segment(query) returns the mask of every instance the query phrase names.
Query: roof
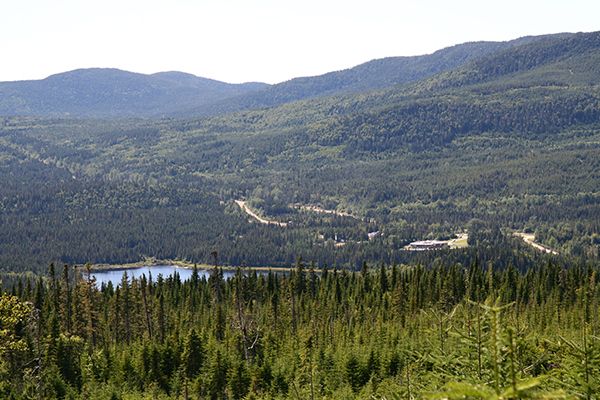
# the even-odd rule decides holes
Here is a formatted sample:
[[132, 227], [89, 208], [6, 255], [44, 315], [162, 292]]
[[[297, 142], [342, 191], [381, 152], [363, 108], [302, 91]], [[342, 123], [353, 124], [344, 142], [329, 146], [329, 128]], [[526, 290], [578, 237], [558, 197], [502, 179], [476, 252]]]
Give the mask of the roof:
[[417, 241], [410, 243], [410, 246], [437, 246], [446, 245], [447, 243], [446, 241], [430, 240], [425, 240], [423, 241]]

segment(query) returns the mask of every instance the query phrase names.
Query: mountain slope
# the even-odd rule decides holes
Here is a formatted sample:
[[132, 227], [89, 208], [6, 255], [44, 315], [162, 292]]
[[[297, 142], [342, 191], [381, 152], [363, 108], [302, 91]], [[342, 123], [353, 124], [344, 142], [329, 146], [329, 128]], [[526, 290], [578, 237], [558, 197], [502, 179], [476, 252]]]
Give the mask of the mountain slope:
[[456, 68], [483, 57], [503, 51], [508, 51], [517, 46], [538, 41], [548, 37], [566, 37], [570, 34], [558, 34], [554, 35], [525, 37], [505, 42], [471, 42], [448, 47], [427, 55], [407, 57], [391, 57], [371, 61], [346, 70], [332, 72], [318, 76], [297, 78], [268, 87], [262, 90], [223, 100], [215, 104], [209, 104], [184, 111], [178, 115], [196, 116], [222, 114], [229, 112], [258, 108], [271, 107], [294, 101], [319, 97], [377, 90], [419, 81]]
[[[189, 120], [81, 120], [18, 118], [0, 118], [0, 224], [11, 228], [0, 233], [0, 266], [22, 259], [22, 265], [43, 266], [49, 259], [80, 263], [136, 261], [142, 255], [210, 262], [211, 252], [218, 248], [220, 263], [235, 265], [286, 265], [300, 257], [310, 263], [358, 267], [363, 260], [401, 264], [406, 254], [399, 249], [414, 239], [445, 237], [466, 229], [473, 244], [500, 243], [504, 230], [534, 229], [542, 242], [564, 254], [598, 255], [600, 202], [600, 46], [594, 44], [597, 33], [570, 35], [543, 42], [533, 38], [486, 59], [474, 59], [457, 68], [414, 83], [373, 91], [301, 100], [273, 107]], [[292, 221], [285, 230], [249, 222], [232, 200], [246, 198], [255, 209], [279, 221]], [[369, 224], [338, 219], [328, 222], [288, 205], [316, 205], [369, 219]], [[167, 78], [184, 85], [189, 76], [167, 74]], [[367, 232], [382, 231], [380, 238], [368, 241]], [[347, 240], [344, 246], [335, 245], [336, 238]], [[500, 251], [513, 252], [507, 242]]]
[[[430, 150], [436, 146], [447, 145], [457, 138], [489, 132], [502, 133], [524, 137], [548, 136], [570, 127], [600, 123], [600, 32], [544, 37], [540, 40], [522, 44], [472, 61], [458, 68], [409, 85], [361, 96], [348, 96], [332, 99], [328, 106], [335, 111], [334, 115], [311, 125], [306, 131], [305, 140], [327, 145], [344, 146], [349, 151], [392, 152], [405, 148], [416, 150]], [[326, 108], [321, 100], [318, 107]]]
[[234, 85], [179, 72], [164, 72], [151, 75], [138, 74], [114, 69], [82, 69], [54, 75], [42, 80], [0, 83], [0, 115], [70, 116], [81, 117], [120, 117], [205, 116], [250, 109], [270, 107], [299, 100], [350, 93], [365, 92], [419, 81], [444, 72], [454, 70], [474, 60], [486, 59], [524, 44], [571, 36], [566, 34], [539, 37], [526, 37], [507, 42], [479, 42], [467, 43], [445, 48], [428, 55], [409, 57], [392, 57], [368, 62], [347, 70], [332, 72], [319, 76], [298, 78], [272, 86], [260, 83], [250, 83]]
[[76, 70], [54, 75], [42, 80], [10, 82], [0, 83], [0, 115], [74, 116], [79, 117], [97, 117], [160, 116], [186, 107], [213, 102], [229, 97], [264, 88], [266, 84], [257, 83], [239, 84], [235, 85], [177, 72], [166, 72], [149, 75], [135, 73], [114, 69], [103, 69], [94, 68]]
[[[600, 51], [600, 32], [552, 35], [541, 37], [537, 40], [487, 55], [473, 61], [453, 70], [441, 74], [428, 81], [424, 81], [420, 86], [427, 89], [431, 92], [438, 92], [443, 89], [464, 87], [470, 85], [496, 81], [501, 84], [511, 83], [511, 79], [520, 74], [526, 74], [526, 80], [520, 80], [528, 86], [545, 85], [559, 85], [580, 84], [586, 81], [593, 83], [598, 81], [597, 68], [594, 64], [595, 55], [590, 61], [590, 54]], [[551, 65], [562, 66], [562, 73], [554, 75], [550, 78], [545, 73]], [[534, 71], [531, 75], [527, 71]], [[581, 75], [585, 72], [586, 76]]]

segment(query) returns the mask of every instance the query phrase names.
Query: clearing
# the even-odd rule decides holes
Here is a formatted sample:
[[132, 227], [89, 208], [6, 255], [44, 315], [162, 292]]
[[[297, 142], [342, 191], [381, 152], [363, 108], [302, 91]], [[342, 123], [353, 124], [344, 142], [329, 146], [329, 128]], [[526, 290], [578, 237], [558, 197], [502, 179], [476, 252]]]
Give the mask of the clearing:
[[325, 209], [321, 207], [313, 205], [306, 205], [296, 204], [292, 206], [303, 211], [310, 211], [318, 213], [327, 214], [331, 214], [342, 217], [349, 217], [354, 219], [359, 220], [359, 218], [349, 213], [339, 211], [335, 210]]
[[247, 206], [246, 201], [240, 200], [235, 200], [235, 203], [246, 213], [254, 219], [263, 224], [270, 225], [275, 225], [281, 227], [287, 227], [288, 223], [271, 220], [266, 219], [258, 215], [252, 210]]
[[464, 233], [457, 234], [456, 238], [448, 240], [426, 240], [413, 242], [408, 245], [404, 247], [404, 250], [411, 251], [426, 251], [431, 250], [454, 249], [459, 249], [468, 247], [468, 233], [462, 232]]
[[530, 233], [520, 232], [514, 232], [513, 235], [516, 236], [521, 237], [523, 241], [536, 249], [544, 252], [550, 254], [556, 255], [560, 254], [557, 251], [550, 248], [544, 245], [535, 242], [535, 235]]

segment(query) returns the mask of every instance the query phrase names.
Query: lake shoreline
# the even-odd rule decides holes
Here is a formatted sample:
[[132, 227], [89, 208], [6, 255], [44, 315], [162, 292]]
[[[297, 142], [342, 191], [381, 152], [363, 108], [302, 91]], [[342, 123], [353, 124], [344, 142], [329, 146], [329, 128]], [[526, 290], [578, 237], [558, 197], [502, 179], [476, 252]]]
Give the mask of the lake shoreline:
[[[214, 269], [214, 265], [194, 263], [186, 261], [165, 259], [166, 260], [147, 258], [143, 260], [131, 263], [117, 264], [109, 264], [103, 263], [91, 264], [90, 269], [92, 271], [115, 271], [157, 266], [172, 266], [184, 269], [193, 269], [195, 265], [198, 270], [210, 270]], [[289, 272], [296, 268], [290, 267], [269, 267], [261, 266], [257, 267], [247, 266], [238, 266], [220, 265], [219, 268], [223, 270], [234, 271], [239, 268], [243, 271], [253, 270], [263, 272], [273, 271], [274, 272]], [[316, 272], [321, 270], [315, 269]]]

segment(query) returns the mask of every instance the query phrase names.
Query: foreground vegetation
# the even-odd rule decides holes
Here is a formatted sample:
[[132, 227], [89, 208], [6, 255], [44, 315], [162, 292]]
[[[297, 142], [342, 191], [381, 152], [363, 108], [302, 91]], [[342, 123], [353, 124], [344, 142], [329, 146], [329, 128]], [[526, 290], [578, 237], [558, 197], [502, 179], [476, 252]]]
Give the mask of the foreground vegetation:
[[599, 282], [597, 266], [561, 265], [548, 260], [522, 274], [509, 264], [499, 270], [475, 263], [464, 265], [442, 262], [426, 267], [420, 265], [365, 268], [356, 273], [323, 269], [321, 275], [299, 263], [291, 275], [240, 273], [228, 281], [217, 268], [208, 280], [194, 276], [184, 283], [177, 278], [150, 277], [131, 281], [124, 275], [120, 286], [98, 288], [90, 276], [65, 265], [60, 273], [52, 265], [46, 278], [18, 283], [0, 298], [1, 398], [33, 398], [114, 399], [160, 398], [371, 399], [451, 398], [462, 399], [573, 398], [596, 399], [600, 391]]
[[[286, 103], [272, 99], [273, 108], [234, 107], [239, 113], [184, 120], [97, 120], [0, 117], [0, 399], [136, 399], [140, 398], [293, 399], [448, 399], [599, 398], [600, 377], [598, 258], [600, 247], [600, 81], [600, 32], [526, 40], [491, 53], [472, 54], [473, 60], [422, 80], [365, 92]], [[136, 262], [148, 257], [237, 266], [288, 266], [301, 259], [291, 274], [239, 274], [227, 281], [217, 267], [209, 280], [150, 277], [98, 288], [85, 269], [71, 264]], [[468, 248], [435, 252], [402, 252], [409, 241], [446, 238], [468, 231]], [[512, 236], [515, 231], [529, 233], [559, 254], [551, 258]], [[252, 218], [233, 201], [251, 206]], [[52, 259], [65, 268], [46, 267]]]

